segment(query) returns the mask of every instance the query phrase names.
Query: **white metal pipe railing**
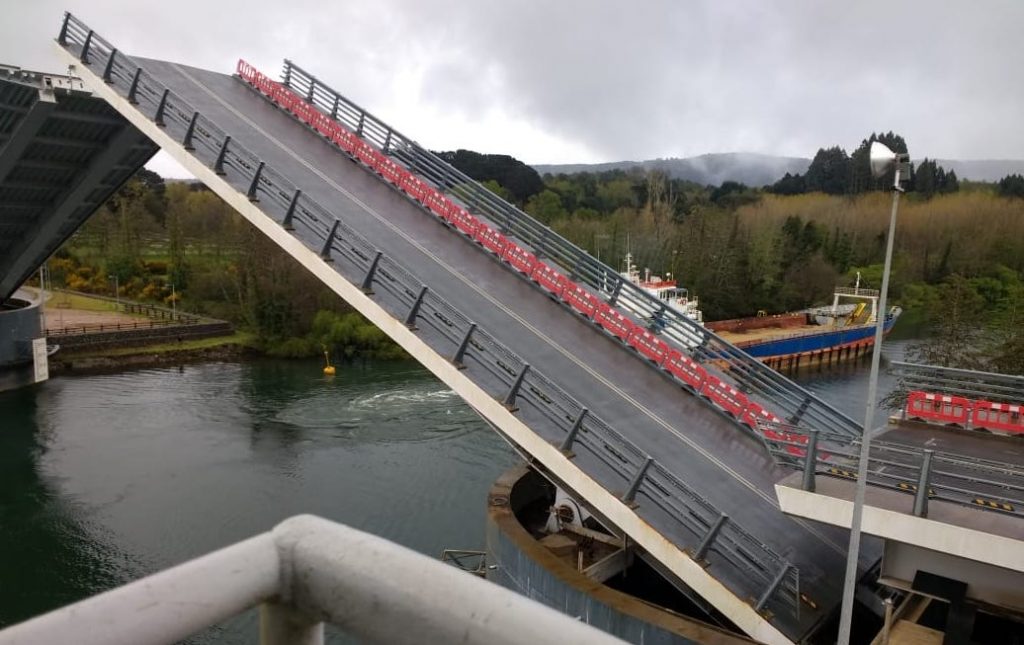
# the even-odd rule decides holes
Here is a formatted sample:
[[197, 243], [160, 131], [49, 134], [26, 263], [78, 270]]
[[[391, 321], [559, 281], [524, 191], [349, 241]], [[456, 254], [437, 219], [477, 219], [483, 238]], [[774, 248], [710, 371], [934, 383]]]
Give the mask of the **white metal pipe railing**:
[[622, 643], [618, 639], [520, 595], [378, 537], [308, 514], [287, 519], [273, 530], [135, 582], [0, 631], [0, 645], [71, 642], [81, 645], [153, 645], [176, 642], [260, 604], [263, 643], [296, 642], [313, 645], [323, 642], [322, 622], [330, 622], [365, 641], [395, 643], [453, 642], [494, 644], [531, 643]]

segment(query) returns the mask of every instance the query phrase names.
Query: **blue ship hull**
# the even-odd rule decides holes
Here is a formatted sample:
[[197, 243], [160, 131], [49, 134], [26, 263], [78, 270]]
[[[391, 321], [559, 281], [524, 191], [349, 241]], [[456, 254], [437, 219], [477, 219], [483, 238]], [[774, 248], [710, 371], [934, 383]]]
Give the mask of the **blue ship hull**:
[[[789, 356], [837, 348], [860, 343], [874, 344], [875, 324], [870, 324], [819, 332], [813, 332], [773, 339], [769, 339], [749, 344], [742, 345], [741, 349], [756, 358], [768, 358]], [[885, 318], [884, 333], [888, 335], [902, 311], [896, 309]]]

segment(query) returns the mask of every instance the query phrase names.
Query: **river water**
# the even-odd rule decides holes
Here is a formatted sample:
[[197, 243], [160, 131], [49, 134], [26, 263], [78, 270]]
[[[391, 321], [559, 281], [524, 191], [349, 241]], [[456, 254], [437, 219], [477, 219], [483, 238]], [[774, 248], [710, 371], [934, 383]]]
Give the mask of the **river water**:
[[[513, 451], [455, 395], [417, 364], [399, 362], [340, 366], [336, 377], [324, 377], [317, 362], [258, 360], [241, 363], [215, 363], [97, 375], [59, 377], [36, 387], [0, 394], [0, 628], [269, 529], [280, 520], [299, 513], [312, 513], [377, 534], [436, 558], [443, 548], [482, 548], [487, 491], [495, 477], [516, 461]], [[859, 421], [864, 417], [868, 361], [800, 374], [796, 380]], [[252, 642], [256, 620], [253, 611], [196, 637], [195, 643]], [[905, 342], [892, 340], [885, 345], [886, 356], [901, 358]], [[891, 388], [891, 378], [884, 376], [880, 394]]]

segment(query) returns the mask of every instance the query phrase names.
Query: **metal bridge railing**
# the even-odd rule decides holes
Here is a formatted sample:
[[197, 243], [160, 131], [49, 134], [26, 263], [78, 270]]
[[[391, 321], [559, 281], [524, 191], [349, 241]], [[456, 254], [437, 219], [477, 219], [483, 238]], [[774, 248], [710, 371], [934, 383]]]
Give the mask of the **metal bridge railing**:
[[[288, 519], [267, 532], [156, 574], [0, 631], [0, 643], [153, 644], [179, 642], [254, 607], [260, 607], [260, 643], [267, 645], [323, 645], [325, 623], [331, 623], [364, 643], [478, 643], [484, 645], [522, 643], [623, 643], [619, 639], [528, 598], [376, 536], [313, 516], [299, 516]], [[425, 588], [443, 593], [424, 593]]]
[[[799, 619], [799, 571], [765, 543], [729, 520], [709, 536], [707, 527], [723, 514], [623, 435], [612, 428], [432, 290], [398, 262], [379, 251], [361, 235], [302, 192], [298, 186], [257, 157], [183, 99], [73, 16], [67, 13], [58, 41], [87, 66], [102, 70], [101, 77], [200, 160], [255, 202], [287, 230], [305, 233], [301, 240], [315, 239], [316, 250], [346, 279], [361, 287], [398, 320], [405, 321], [432, 348], [466, 370], [477, 385], [497, 397], [529, 423], [543, 423], [563, 434], [564, 449], [585, 450], [613, 468], [617, 478], [594, 479], [609, 489], [627, 483], [623, 501], [630, 502], [654, 489], [663, 509], [671, 501], [673, 527], [683, 531], [683, 545], [692, 544], [691, 553], [739, 574], [722, 581], [739, 597], [748, 597], [754, 588], [754, 605], [760, 611], [773, 607]], [[395, 141], [398, 133], [383, 130], [361, 116], [363, 131]], [[594, 272], [592, 262], [584, 270]], [[339, 103], [338, 114], [346, 113]]]
[[[1024, 465], [979, 459], [875, 439], [871, 444], [867, 474], [868, 485], [895, 490], [913, 496], [913, 515], [927, 517], [929, 500], [937, 500], [970, 507], [1024, 517]], [[813, 492], [817, 476], [824, 476], [855, 480], [861, 441], [834, 434], [814, 432], [803, 434], [803, 430], [781, 425], [776, 431], [788, 438], [769, 443], [769, 449], [779, 461], [803, 472], [802, 488]]]
[[852, 436], [860, 436], [860, 424], [692, 320], [667, 307], [664, 303], [533, 218], [500, 198], [420, 145], [346, 98], [294, 63], [286, 60], [282, 76], [285, 85], [367, 141], [371, 142], [411, 171], [427, 179], [478, 217], [485, 217], [505, 234], [513, 236], [538, 256], [551, 259], [578, 281], [605, 295], [615, 294], [615, 304], [645, 319], [658, 319], [662, 324], [662, 334], [677, 342], [697, 360], [722, 365], [745, 393], [758, 393], [782, 411], [789, 421]]
[[990, 401], [1016, 404], [1024, 402], [1024, 376], [1017, 376], [901, 362], [892, 362], [889, 371], [900, 380], [907, 389], [925, 391], [931, 393], [957, 395], [984, 399]]

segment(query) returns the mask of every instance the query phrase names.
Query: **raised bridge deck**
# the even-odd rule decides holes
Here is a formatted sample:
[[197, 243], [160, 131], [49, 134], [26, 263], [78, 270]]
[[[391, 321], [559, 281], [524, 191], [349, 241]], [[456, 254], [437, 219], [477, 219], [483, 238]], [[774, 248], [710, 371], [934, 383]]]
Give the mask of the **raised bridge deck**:
[[[833, 443], [851, 442], [858, 425], [710, 333], [649, 302], [614, 272], [469, 180], [294, 65], [286, 64], [285, 85], [292, 102], [286, 111], [238, 77], [122, 54], [83, 24], [69, 16], [60, 34], [61, 52], [96, 92], [141, 132], [157, 143], [459, 393], [541, 469], [590, 505], [609, 525], [629, 535], [646, 556], [753, 637], [769, 642], [797, 641], [810, 637], [838, 605], [846, 531], [788, 517], [779, 511], [773, 485], [787, 475], [764, 449], [764, 443], [729, 416], [555, 298], [373, 172], [374, 155], [418, 176], [431, 192], [439, 188], [522, 248], [545, 254], [545, 260], [641, 326], [653, 318], [661, 337], [785, 421], [826, 431]], [[357, 162], [308, 124], [342, 121], [374, 153]], [[862, 572], [878, 559], [877, 544], [862, 550]], [[552, 447], [566, 445], [571, 437], [572, 458]], [[792, 462], [794, 445], [776, 454]], [[700, 550], [704, 564], [689, 557]]]

